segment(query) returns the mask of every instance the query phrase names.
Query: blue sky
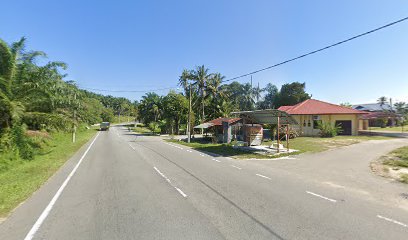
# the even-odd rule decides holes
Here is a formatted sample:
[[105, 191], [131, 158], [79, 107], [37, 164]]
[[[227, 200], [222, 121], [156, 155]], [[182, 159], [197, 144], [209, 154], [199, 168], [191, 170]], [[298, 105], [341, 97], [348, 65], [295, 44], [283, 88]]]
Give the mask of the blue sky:
[[[190, 69], [203, 64], [215, 72], [219, 72], [230, 78], [268, 66], [408, 16], [408, 4], [404, 0], [386, 1], [338, 1], [316, 0], [306, 1], [268, 0], [246, 1], [195, 0], [177, 1], [78, 1], [74, 0], [64, 1], [23, 1], [15, 0], [3, 2], [0, 17], [0, 37], [8, 42], [15, 41], [25, 35], [28, 39], [28, 49], [45, 51], [51, 60], [62, 60], [69, 64], [68, 79], [74, 79], [81, 87], [116, 90], [146, 90], [176, 86], [181, 71], [185, 68]], [[354, 103], [372, 102], [383, 95], [408, 102], [408, 21], [402, 23], [340, 46], [288, 64], [254, 75], [253, 81], [263, 86], [270, 82], [278, 86], [295, 81], [306, 82], [307, 90], [314, 98], [335, 103], [347, 102]], [[128, 97], [133, 100], [139, 99], [144, 93], [110, 93], [111, 95]], [[249, 77], [238, 80], [244, 82], [250, 81]], [[159, 90], [160, 95], [168, 92]]]

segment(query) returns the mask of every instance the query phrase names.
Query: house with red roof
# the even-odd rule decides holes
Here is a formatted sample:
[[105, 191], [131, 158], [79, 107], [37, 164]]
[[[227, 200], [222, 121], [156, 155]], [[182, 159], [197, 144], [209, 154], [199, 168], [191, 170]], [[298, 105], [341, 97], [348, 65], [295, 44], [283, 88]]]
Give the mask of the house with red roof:
[[303, 136], [315, 136], [319, 135], [320, 131], [318, 127], [321, 122], [328, 122], [336, 126], [340, 126], [342, 130], [338, 135], [358, 135], [359, 125], [359, 117], [367, 113], [366, 112], [346, 107], [325, 102], [313, 99], [309, 99], [292, 106], [282, 106], [278, 109], [292, 115], [299, 124], [298, 129]]

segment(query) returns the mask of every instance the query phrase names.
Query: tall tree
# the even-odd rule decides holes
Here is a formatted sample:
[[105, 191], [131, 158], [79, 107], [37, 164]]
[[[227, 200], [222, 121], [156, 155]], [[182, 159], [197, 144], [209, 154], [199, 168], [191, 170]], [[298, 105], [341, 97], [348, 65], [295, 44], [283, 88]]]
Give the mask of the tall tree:
[[378, 99], [377, 101], [380, 105], [381, 106], [385, 105], [388, 101], [388, 98], [384, 96], [383, 96], [379, 98]]
[[201, 66], [197, 66], [196, 69], [191, 72], [191, 78], [194, 82], [193, 84], [196, 88], [199, 96], [198, 101], [200, 101], [201, 105], [202, 114], [201, 115], [201, 122], [205, 122], [205, 102], [207, 86], [207, 83], [212, 76], [213, 75], [209, 73], [209, 69], [203, 65]]
[[277, 87], [274, 84], [270, 83], [269, 83], [261, 90], [266, 93], [265, 94], [263, 101], [260, 101], [258, 104], [258, 109], [272, 109], [274, 108], [276, 104], [277, 98], [279, 92]]
[[282, 86], [279, 93], [277, 97], [276, 108], [277, 108], [284, 105], [294, 105], [303, 101], [311, 98], [311, 97], [307, 92], [306, 94], [305, 87], [306, 87], [305, 83], [293, 82], [294, 83], [286, 84], [282, 85]]

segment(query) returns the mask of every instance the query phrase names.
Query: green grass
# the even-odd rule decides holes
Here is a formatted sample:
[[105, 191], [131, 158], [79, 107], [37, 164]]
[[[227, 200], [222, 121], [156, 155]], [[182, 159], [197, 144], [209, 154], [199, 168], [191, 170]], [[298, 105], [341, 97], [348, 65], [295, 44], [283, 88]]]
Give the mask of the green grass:
[[232, 157], [240, 159], [249, 159], [253, 158], [260, 159], [268, 159], [272, 158], [285, 156], [290, 155], [297, 154], [299, 153], [283, 154], [278, 155], [280, 156], [274, 155], [266, 155], [255, 153], [251, 153], [251, 152], [238, 149], [232, 147], [232, 145], [224, 144], [218, 144], [199, 142], [193, 142], [189, 143], [182, 141], [172, 140], [168, 140], [166, 141], [177, 143], [186, 146], [188, 146], [196, 150], [218, 154], [225, 157]]
[[150, 134], [153, 132], [149, 129], [145, 127], [141, 126], [136, 126], [138, 127], [134, 127], [133, 130], [133, 131], [137, 133], [148, 134], [146, 133]]
[[[308, 152], [312, 152], [312, 153], [325, 151], [331, 149], [354, 144], [369, 140], [381, 140], [392, 139], [391, 137], [377, 136], [337, 136], [332, 138], [310, 137], [299, 137], [289, 140], [289, 148], [298, 150], [302, 153]], [[263, 145], [270, 145], [272, 142], [264, 142]], [[281, 141], [281, 142], [286, 148], [286, 141]]]
[[[402, 132], [402, 128], [401, 126], [397, 127], [388, 127], [384, 128], [378, 127], [371, 127], [371, 130], [374, 131], [389, 131], [398, 132]], [[408, 132], [408, 125], [406, 126], [404, 126], [403, 130], [404, 130], [403, 132]]]
[[406, 146], [397, 149], [389, 153], [386, 158], [383, 162], [386, 166], [387, 165], [395, 167], [401, 167], [408, 168], [408, 146]]
[[[224, 156], [228, 156], [241, 159], [257, 158], [258, 159], [266, 159], [291, 155], [294, 155], [307, 152], [313, 152], [311, 153], [319, 152], [339, 147], [346, 146], [369, 140], [379, 140], [394, 139], [390, 137], [378, 136], [337, 136], [332, 138], [308, 137], [299, 137], [294, 139], [290, 139], [290, 143], [289, 147], [298, 151], [293, 153], [276, 155], [268, 155], [253, 153], [246, 151], [234, 148], [230, 145], [226, 144], [216, 144], [205, 142], [195, 142], [187, 143], [183, 141], [167, 140], [172, 142], [191, 147], [195, 149], [200, 151], [204, 151], [214, 153]], [[271, 141], [267, 142], [263, 142], [264, 145], [270, 145]], [[281, 142], [286, 148], [286, 141], [281, 141]]]
[[408, 184], [408, 174], [401, 174], [400, 177], [399, 181], [403, 183], [404, 183]]
[[51, 176], [85, 143], [96, 134], [95, 130], [89, 129], [77, 133], [76, 143], [72, 143], [71, 133], [54, 133], [42, 151], [42, 154], [36, 155], [34, 159], [30, 161], [22, 161], [22, 160], [11, 162], [7, 167], [8, 169], [0, 173], [0, 217], [4, 217], [20, 203], [24, 201], [29, 197]]

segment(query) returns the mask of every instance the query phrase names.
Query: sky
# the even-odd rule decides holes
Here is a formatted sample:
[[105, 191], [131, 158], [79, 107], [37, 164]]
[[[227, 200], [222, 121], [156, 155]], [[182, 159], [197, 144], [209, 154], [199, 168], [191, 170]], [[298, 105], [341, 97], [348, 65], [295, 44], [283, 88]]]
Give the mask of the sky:
[[[227, 1], [215, 0], [194, 0], [170, 1], [166, 0], [108, 1], [46, 0], [26, 1], [14, 0], [1, 2], [2, 12], [0, 16], [0, 38], [10, 43], [24, 36], [28, 38], [27, 49], [45, 51], [51, 61], [65, 61], [68, 65], [67, 80], [75, 80], [80, 87], [116, 91], [141, 91], [137, 92], [94, 92], [126, 97], [132, 100], [139, 100], [145, 91], [167, 88], [176, 88], [181, 71], [203, 64], [213, 72], [220, 72], [228, 79], [272, 65], [353, 36], [408, 16], [408, 4], [405, 0], [383, 1], [378, 0], [342, 1], [312, 0], [306, 1], [280, 0]], [[283, 84], [297, 81], [306, 83], [306, 90], [313, 98], [334, 103], [348, 102], [354, 104], [373, 102], [381, 96], [393, 97], [393, 101], [408, 101], [408, 20], [393, 26], [320, 53], [253, 75], [253, 84], [263, 86], [271, 82], [279, 87]], [[250, 81], [250, 76], [238, 80], [242, 83]], [[157, 90], [157, 94], [166, 94], [169, 90]]]

